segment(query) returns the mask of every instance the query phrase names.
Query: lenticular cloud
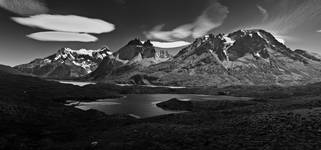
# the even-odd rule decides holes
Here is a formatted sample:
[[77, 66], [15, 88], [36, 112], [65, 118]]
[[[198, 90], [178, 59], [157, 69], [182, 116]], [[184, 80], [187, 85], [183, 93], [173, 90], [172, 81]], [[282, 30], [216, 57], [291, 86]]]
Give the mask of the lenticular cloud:
[[52, 41], [69, 42], [92, 42], [97, 41], [97, 39], [96, 37], [89, 34], [81, 33], [62, 32], [57, 32], [53, 31], [51, 32], [43, 32], [33, 33], [29, 35], [26, 36], [29, 37], [29, 38], [41, 41]]
[[35, 27], [46, 30], [50, 30], [53, 32], [40, 32], [31, 34], [26, 37], [28, 37], [36, 40], [45, 41], [70, 41], [89, 42], [96, 41], [98, 37], [96, 37], [87, 33], [98, 34], [107, 33], [115, 30], [115, 25], [105, 21], [98, 19], [89, 18], [81, 16], [71, 15], [54, 15], [46, 14], [49, 10], [45, 5], [45, 4], [38, 0], [0, 0], [0, 7], [2, 7], [17, 14], [29, 16], [30, 17], [12, 17], [12, 20], [19, 24], [31, 27]]
[[112, 24], [102, 20], [98, 19], [94, 19], [80, 16], [72, 15], [58, 15], [40, 14], [42, 15], [38, 15], [27, 17], [13, 17], [12, 19], [16, 22], [23, 25], [27, 26], [36, 27], [43, 29], [57, 31], [69, 32], [88, 33], [93, 33], [98, 34], [110, 32], [114, 30], [115, 26]]
[[168, 42], [163, 42], [154, 41], [150, 42], [156, 47], [161, 48], [177, 48], [185, 46], [192, 44], [191, 43], [184, 41]]

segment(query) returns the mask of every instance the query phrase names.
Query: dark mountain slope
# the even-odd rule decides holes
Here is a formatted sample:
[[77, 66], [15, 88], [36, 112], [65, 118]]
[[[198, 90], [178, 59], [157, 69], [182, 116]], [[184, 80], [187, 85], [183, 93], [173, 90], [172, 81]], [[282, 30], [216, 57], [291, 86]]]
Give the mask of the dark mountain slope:
[[117, 92], [110, 91], [106, 91], [102, 89], [88, 88], [65, 84], [61, 84], [57, 82], [43, 80], [35, 77], [16, 75], [3, 72], [0, 71], [0, 100], [4, 100], [13, 101], [18, 100], [22, 102], [26, 102], [26, 103], [35, 101], [39, 102], [47, 103], [49, 99], [50, 101], [55, 100], [62, 101], [74, 99], [87, 100], [91, 100], [97, 98], [118, 97]]
[[136, 58], [137, 57], [147, 58], [151, 58], [155, 57], [156, 53], [156, 51], [152, 44], [151, 45], [150, 41], [147, 41], [143, 43], [138, 39], [136, 39], [131, 41], [127, 44], [127, 45], [121, 48], [121, 49], [114, 53], [114, 56], [122, 60], [129, 61], [130, 61]]
[[4, 65], [0, 65], [0, 71], [3, 72], [13, 74], [22, 75], [25, 74], [9, 66]]

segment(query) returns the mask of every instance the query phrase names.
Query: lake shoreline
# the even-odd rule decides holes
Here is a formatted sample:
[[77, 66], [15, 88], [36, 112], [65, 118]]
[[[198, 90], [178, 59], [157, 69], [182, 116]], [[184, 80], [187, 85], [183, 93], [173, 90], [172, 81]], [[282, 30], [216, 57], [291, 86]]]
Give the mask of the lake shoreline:
[[181, 113], [185, 111], [168, 110], [162, 109], [156, 105], [159, 103], [161, 103], [170, 99], [176, 98], [182, 101], [247, 101], [253, 98], [243, 97], [222, 96], [210, 95], [186, 94], [129, 94], [121, 98], [113, 99], [100, 99], [93, 101], [67, 101], [65, 105], [66, 106], [74, 107], [86, 111], [92, 109], [102, 112], [108, 115], [119, 115], [119, 114], [135, 116], [141, 118], [146, 118], [177, 113]]

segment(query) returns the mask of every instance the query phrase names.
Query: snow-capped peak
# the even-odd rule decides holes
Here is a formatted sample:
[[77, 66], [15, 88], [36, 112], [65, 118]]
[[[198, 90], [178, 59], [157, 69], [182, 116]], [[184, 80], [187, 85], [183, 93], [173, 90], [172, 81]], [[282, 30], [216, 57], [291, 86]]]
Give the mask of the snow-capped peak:
[[264, 38], [260, 32], [255, 32], [262, 38]]
[[225, 43], [223, 44], [229, 45], [233, 45], [235, 42], [235, 40], [234, 40], [229, 37], [225, 35], [224, 34], [223, 38], [225, 41]]
[[210, 35], [206, 35], [204, 36], [205, 40], [208, 40], [210, 37]]
[[76, 66], [79, 66], [85, 69], [87, 72], [88, 73], [92, 72], [102, 60], [106, 57], [110, 57], [114, 54], [106, 47], [103, 47], [103, 48], [95, 50], [90, 50], [84, 49], [74, 50], [70, 48], [63, 48], [58, 51], [55, 55], [55, 57], [47, 57], [46, 62], [49, 63], [53, 62], [66, 63], [66, 62], [69, 63], [70, 62]]
[[75, 50], [68, 48], [64, 48], [64, 52], [67, 53], [71, 53], [81, 55], [87, 55], [93, 57], [94, 54], [97, 53], [101, 53], [105, 51], [107, 51], [105, 52], [109, 55], [113, 55], [111, 54], [113, 53], [106, 48], [104, 48], [96, 50], [91, 50], [83, 49]]

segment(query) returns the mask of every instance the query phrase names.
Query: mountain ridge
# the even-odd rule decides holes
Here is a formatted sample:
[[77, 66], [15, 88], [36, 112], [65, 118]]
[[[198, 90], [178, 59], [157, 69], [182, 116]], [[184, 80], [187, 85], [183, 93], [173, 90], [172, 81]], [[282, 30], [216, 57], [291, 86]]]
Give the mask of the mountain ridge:
[[[32, 71], [39, 66], [43, 69], [36, 75], [41, 76], [65, 79], [71, 76], [74, 79], [86, 80], [98, 82], [104, 82], [134, 84], [146, 84], [176, 86], [219, 86], [242, 85], [285, 85], [283, 86], [298, 85], [320, 81], [321, 71], [321, 56], [304, 50], [292, 50], [282, 43], [270, 33], [263, 30], [256, 29], [252, 30], [240, 30], [227, 34], [209, 34], [197, 39], [190, 45], [184, 48], [173, 57], [166, 51], [157, 51], [153, 44], [148, 40], [144, 42], [139, 39], [130, 40], [126, 45], [115, 52], [111, 52], [108, 48], [103, 48], [95, 51], [82, 49], [78, 50], [64, 49], [59, 50], [56, 54], [49, 56], [44, 59], [37, 59], [29, 64], [14, 67], [20, 71], [30, 73], [27, 65], [31, 65]], [[92, 60], [89, 64], [71, 61], [75, 59], [74, 53], [86, 60], [89, 60], [94, 57], [98, 60]], [[59, 64], [57, 68], [53, 66], [53, 72], [50, 65], [43, 68], [42, 64], [50, 63], [55, 61]], [[54, 74], [56, 76], [48, 76], [48, 69], [50, 74]], [[72, 72], [78, 72], [73, 77]], [[69, 64], [74, 64], [71, 68]]]
[[153, 45], [149, 40], [144, 42], [138, 39], [134, 39], [134, 40], [129, 41], [129, 43], [115, 52], [114, 52], [112, 56], [104, 58], [104, 59], [97, 69], [85, 77], [87, 79], [94, 80], [98, 80], [102, 79], [102, 76], [108, 76], [114, 74], [121, 74], [124, 70], [126, 73], [128, 69], [143, 68], [169, 60], [172, 56], [166, 51], [163, 50], [157, 51]]
[[[118, 65], [116, 66], [127, 65], [134, 65], [146, 67], [155, 64], [165, 61], [172, 57], [167, 51], [163, 50], [157, 50], [149, 40], [144, 42], [138, 39], [135, 39], [128, 42], [129, 43], [115, 52], [112, 52], [108, 47], [104, 47], [100, 49], [95, 50], [91, 50], [83, 49], [75, 50], [68, 48], [63, 48], [59, 49], [56, 53], [44, 58], [38, 58], [34, 60], [27, 64], [18, 65], [13, 68], [23, 72], [36, 76], [44, 78], [49, 78], [63, 80], [73, 80], [79, 78], [86, 78], [88, 74], [93, 73], [97, 68], [98, 71], [107, 69], [113, 70], [109, 67], [102, 67], [106, 69], [98, 69], [99, 64], [113, 63], [107, 61], [112, 61]], [[106, 59], [104, 62], [104, 57]]]
[[102, 61], [104, 57], [106, 57], [112, 54], [111, 50], [106, 47], [96, 50], [87, 50], [85, 49], [73, 50], [69, 48], [63, 48], [59, 50], [54, 54], [49, 56], [42, 59], [41, 58], [33, 60], [33, 61], [27, 64], [20, 65], [13, 67], [22, 72], [33, 74], [33, 75], [45, 78], [67, 79], [80, 77], [88, 74], [95, 70]]
[[196, 40], [190, 45], [182, 50], [175, 56], [171, 59], [166, 61], [148, 66], [149, 67], [124, 66], [114, 69], [116, 73], [112, 73], [96, 78], [103, 82], [108, 82], [113, 81], [117, 83], [132, 83], [132, 77], [139, 76], [147, 78], [151, 78], [154, 80], [147, 83], [161, 85], [194, 86], [218, 86], [241, 85], [294, 85], [320, 81], [320, 73], [321, 63], [316, 59], [312, 59], [297, 51], [293, 51], [280, 42], [270, 33], [263, 30], [241, 30], [228, 34], [220, 34], [216, 35], [210, 34]]

